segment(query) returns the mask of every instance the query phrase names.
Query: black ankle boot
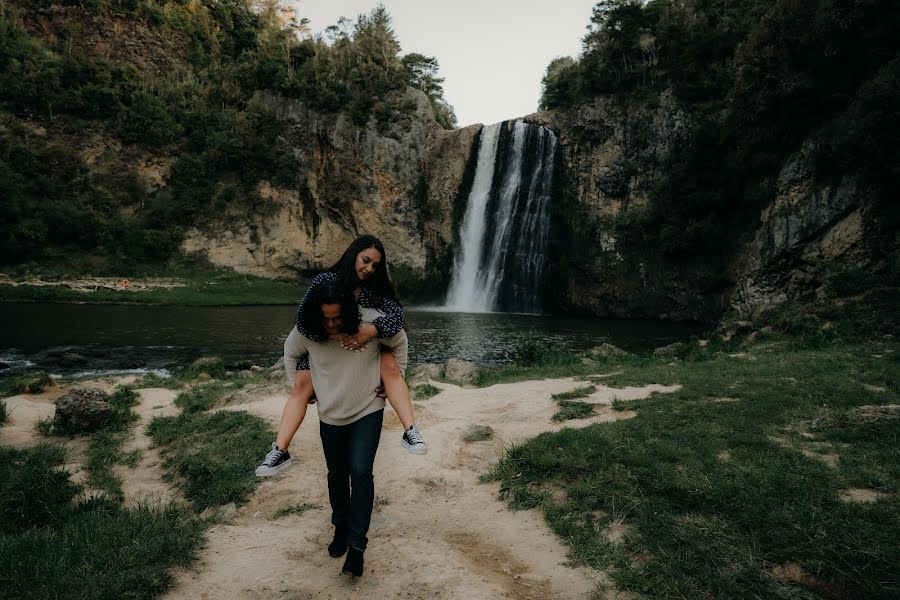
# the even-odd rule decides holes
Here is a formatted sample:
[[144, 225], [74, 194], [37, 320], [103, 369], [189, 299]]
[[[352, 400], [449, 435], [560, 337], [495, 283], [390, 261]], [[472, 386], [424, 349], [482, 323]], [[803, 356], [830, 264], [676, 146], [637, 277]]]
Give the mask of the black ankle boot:
[[328, 552], [331, 557], [339, 557], [344, 555], [347, 551], [349, 543], [348, 540], [348, 534], [347, 530], [340, 527], [336, 527], [333, 541], [328, 546]]
[[359, 577], [363, 574], [364, 561], [363, 557], [364, 551], [351, 547], [350, 546], [345, 562], [342, 569], [342, 573], [347, 573]]

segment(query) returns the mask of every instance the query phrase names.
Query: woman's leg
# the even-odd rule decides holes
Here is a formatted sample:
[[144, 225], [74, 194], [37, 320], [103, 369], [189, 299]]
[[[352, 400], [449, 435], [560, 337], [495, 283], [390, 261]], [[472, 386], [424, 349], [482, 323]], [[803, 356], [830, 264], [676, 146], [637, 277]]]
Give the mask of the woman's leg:
[[306, 414], [309, 402], [314, 392], [312, 385], [311, 372], [307, 370], [298, 370], [296, 374], [295, 383], [284, 407], [276, 438], [276, 444], [278, 449], [286, 451], [293, 437], [296, 433]]
[[407, 384], [393, 354], [389, 352], [381, 352], [381, 377], [387, 399], [398, 416], [406, 432], [415, 422], [411, 398]]

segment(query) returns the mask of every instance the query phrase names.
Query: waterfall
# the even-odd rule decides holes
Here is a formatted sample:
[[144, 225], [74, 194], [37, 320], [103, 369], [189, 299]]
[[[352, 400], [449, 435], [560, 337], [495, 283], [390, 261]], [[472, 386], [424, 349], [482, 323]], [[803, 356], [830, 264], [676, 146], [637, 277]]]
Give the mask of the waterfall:
[[499, 123], [483, 128], [480, 136], [475, 175], [461, 227], [445, 309], [469, 312], [491, 312], [495, 311], [541, 313], [549, 229], [549, 209], [554, 161], [557, 145], [556, 136], [548, 129], [520, 121]]

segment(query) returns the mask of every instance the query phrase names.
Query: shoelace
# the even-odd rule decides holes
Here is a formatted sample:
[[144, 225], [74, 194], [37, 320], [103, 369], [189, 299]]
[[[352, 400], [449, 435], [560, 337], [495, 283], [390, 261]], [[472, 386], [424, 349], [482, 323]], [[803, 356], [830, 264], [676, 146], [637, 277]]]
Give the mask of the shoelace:
[[412, 444], [424, 444], [424, 440], [420, 433], [414, 425], [406, 432], [408, 438]]
[[271, 466], [280, 458], [283, 453], [284, 452], [276, 448], [268, 453], [263, 463], [264, 466]]

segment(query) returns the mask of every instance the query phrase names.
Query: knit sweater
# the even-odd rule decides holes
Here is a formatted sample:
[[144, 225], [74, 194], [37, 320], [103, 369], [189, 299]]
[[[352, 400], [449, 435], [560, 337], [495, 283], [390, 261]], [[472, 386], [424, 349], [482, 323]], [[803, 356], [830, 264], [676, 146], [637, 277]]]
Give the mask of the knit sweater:
[[[311, 340], [303, 335], [294, 327], [284, 343], [284, 362], [289, 383], [292, 387], [295, 380], [297, 362], [304, 354], [308, 354], [311, 367], [312, 382], [318, 399], [318, 414], [321, 421], [330, 425], [347, 425], [385, 407], [385, 400], [377, 396], [375, 390], [380, 384], [380, 345], [386, 346], [394, 355], [402, 372], [406, 369], [408, 357], [408, 340], [404, 330], [390, 337], [370, 340], [363, 351], [351, 351], [342, 348], [338, 341], [329, 339], [319, 342]], [[380, 314], [371, 309], [362, 308], [363, 322], [370, 322]]]
[[[390, 337], [398, 333], [404, 326], [405, 318], [403, 310], [399, 303], [381, 296], [365, 285], [361, 285], [358, 301], [359, 306], [380, 310], [381, 314], [371, 320], [371, 324], [375, 326], [377, 332], [376, 337], [380, 339]], [[306, 292], [297, 307], [295, 319], [295, 326], [302, 335], [313, 341], [324, 341], [304, 328], [300, 317], [304, 306], [313, 288], [327, 281], [337, 281], [336, 273], [328, 271], [317, 275], [312, 279]], [[297, 370], [310, 370], [309, 361], [305, 356], [297, 362]]]

